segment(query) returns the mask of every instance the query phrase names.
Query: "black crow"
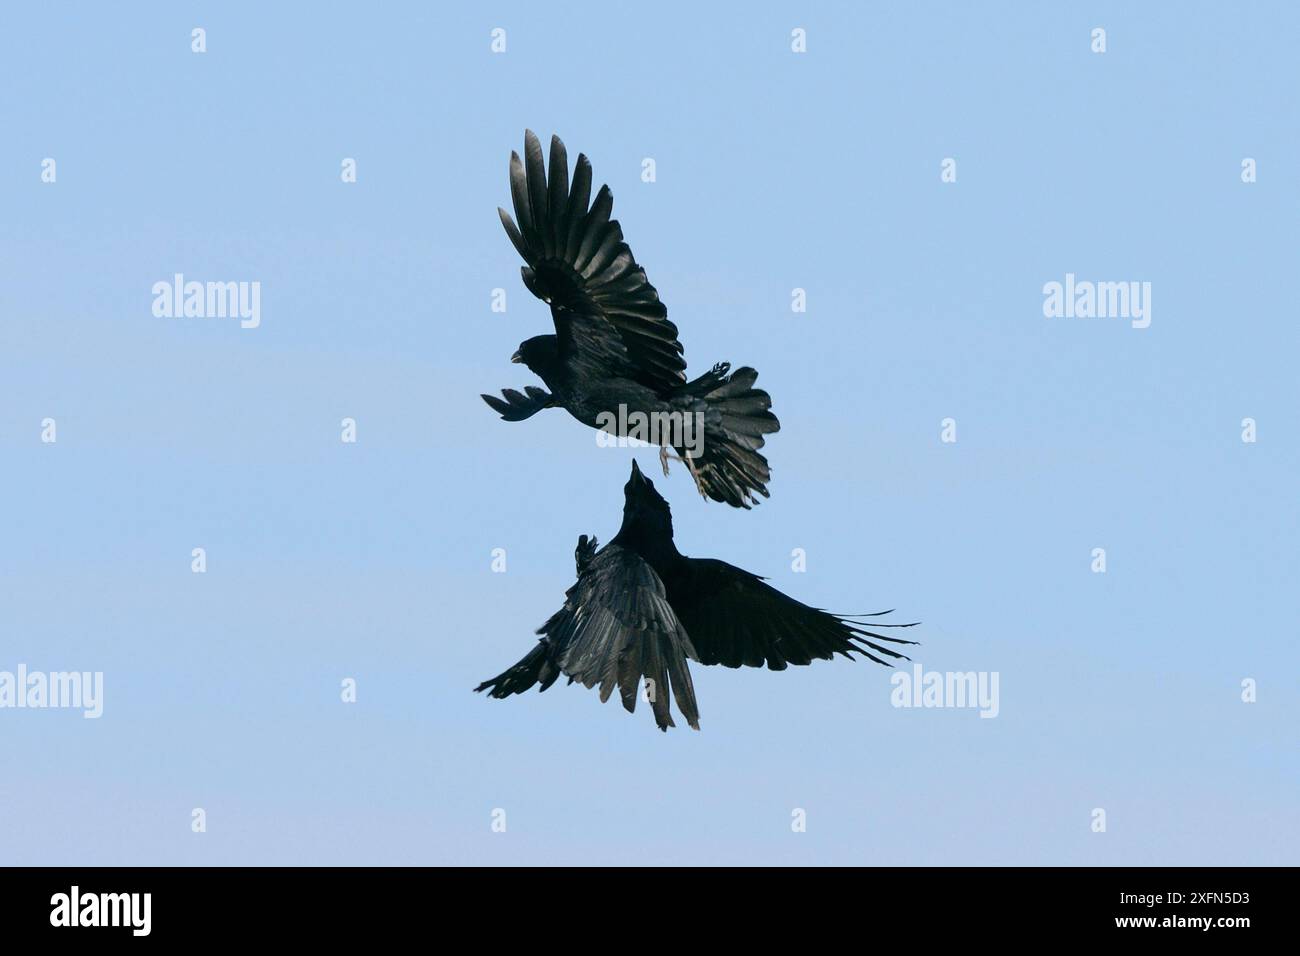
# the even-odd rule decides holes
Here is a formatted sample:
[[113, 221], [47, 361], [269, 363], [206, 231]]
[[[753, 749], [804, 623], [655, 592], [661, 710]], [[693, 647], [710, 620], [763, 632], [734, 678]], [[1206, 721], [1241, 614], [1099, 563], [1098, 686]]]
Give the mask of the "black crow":
[[542, 636], [536, 647], [517, 664], [475, 688], [501, 699], [539, 685], [543, 692], [562, 675], [589, 688], [599, 684], [602, 702], [618, 687], [625, 709], [633, 712], [642, 676], [646, 677], [646, 694], [660, 730], [674, 726], [669, 707], [670, 692], [690, 726], [698, 730], [698, 708], [686, 659], [732, 667], [766, 665], [772, 671], [857, 652], [880, 664], [888, 663], [876, 655], [907, 660], [906, 656], [879, 643], [916, 644], [866, 629], [915, 626], [911, 624], [870, 624], [852, 619], [891, 613], [840, 616], [805, 605], [772, 588], [760, 577], [719, 560], [687, 558], [674, 545], [670, 506], [634, 463], [626, 486], [622, 527], [609, 544], [598, 550], [596, 538], [581, 535], [575, 552], [578, 581], [567, 591], [565, 604], [536, 632]]
[[757, 502], [756, 493], [768, 498], [769, 465], [759, 450], [766, 434], [780, 430], [767, 393], [753, 387], [758, 373], [748, 366], [730, 373], [730, 363], [719, 363], [703, 376], [688, 382], [677, 328], [624, 240], [619, 223], [611, 219], [612, 193], [603, 185], [588, 209], [593, 170], [585, 155], [579, 155], [570, 187], [566, 149], [558, 136], [551, 139], [548, 182], [540, 142], [531, 131], [525, 132], [524, 160], [512, 152], [509, 175], [516, 223], [504, 209], [498, 209], [508, 235], [527, 264], [522, 268], [523, 282], [532, 293], [550, 305], [556, 334], [528, 338], [511, 358], [538, 374], [548, 388], [503, 389], [503, 399], [483, 394], [483, 399], [507, 421], [520, 421], [547, 407], [563, 407], [582, 423], [619, 436], [639, 438], [661, 446], [660, 461], [667, 476], [670, 447], [687, 464], [702, 495], [740, 508]]

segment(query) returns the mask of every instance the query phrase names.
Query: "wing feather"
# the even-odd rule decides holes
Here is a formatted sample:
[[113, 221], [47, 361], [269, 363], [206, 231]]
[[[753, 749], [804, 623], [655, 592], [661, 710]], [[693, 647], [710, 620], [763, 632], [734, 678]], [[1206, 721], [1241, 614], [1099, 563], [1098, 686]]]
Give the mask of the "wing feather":
[[674, 725], [668, 703], [674, 700], [692, 728], [698, 729], [698, 709], [686, 659], [695, 657], [695, 649], [667, 599], [664, 586], [652, 567], [633, 552], [612, 544], [598, 551], [584, 566], [576, 583], [567, 593], [565, 605], [538, 632], [553, 650], [552, 658], [562, 673], [589, 688], [599, 686], [600, 700], [607, 701], [617, 686], [624, 708], [634, 712], [639, 689], [644, 677], [654, 682], [647, 687], [656, 723], [662, 730]]
[[[506, 233], [526, 264], [522, 274], [529, 290], [550, 304], [562, 347], [580, 355], [591, 345], [589, 339], [576, 334], [565, 317], [569, 311], [601, 319], [609, 329], [585, 328], [586, 333], [620, 338], [626, 353], [627, 372], [647, 385], [664, 391], [685, 383], [685, 361], [676, 326], [667, 319], [667, 311], [626, 242], [619, 222], [611, 219], [613, 199], [609, 186], [601, 186], [590, 206], [592, 171], [588, 158], [579, 154], [570, 184], [566, 149], [557, 136], [551, 140], [549, 179], [539, 139], [528, 130], [522, 160], [516, 152], [510, 156], [510, 182], [514, 219], [504, 209], [499, 211]], [[598, 343], [597, 351], [609, 352], [608, 345]]]
[[911, 624], [867, 624], [853, 619], [859, 615], [838, 615], [803, 604], [775, 589], [755, 575], [721, 561], [709, 559], [687, 559], [689, 569], [683, 586], [674, 594], [673, 609], [689, 634], [699, 663], [784, 669], [787, 664], [806, 665], [814, 659], [832, 659], [837, 653], [850, 658], [856, 653], [883, 664], [882, 658], [909, 659], [891, 646], [917, 643], [878, 633], [878, 629], [915, 626]]
[[553, 396], [543, 389], [533, 386], [525, 386], [525, 395], [514, 389], [507, 388], [502, 390], [504, 400], [485, 394], [481, 395], [484, 401], [506, 421], [520, 421], [528, 418], [545, 408], [551, 403]]

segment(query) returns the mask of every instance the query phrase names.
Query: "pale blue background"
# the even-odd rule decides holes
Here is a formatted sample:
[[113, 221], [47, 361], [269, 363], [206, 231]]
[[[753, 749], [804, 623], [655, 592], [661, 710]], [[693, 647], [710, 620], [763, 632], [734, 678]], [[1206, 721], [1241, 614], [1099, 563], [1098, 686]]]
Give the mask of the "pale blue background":
[[[976, 4], [597, 5], [380, 7], [14, 5], [0, 34], [0, 439], [2, 455], [0, 668], [104, 670], [105, 714], [0, 711], [0, 861], [8, 863], [575, 863], [1297, 863], [1296, 308], [1300, 134], [1294, 5]], [[840, 661], [777, 673], [695, 667], [704, 732], [669, 732], [575, 687], [498, 703], [469, 690], [521, 656], [570, 583], [576, 535], [615, 532], [630, 458], [556, 411], [516, 426], [497, 421], [477, 393], [536, 381], [507, 358], [521, 339], [550, 329], [546, 308], [527, 294], [494, 207], [508, 203], [507, 159], [527, 126], [589, 154], [637, 253], [681, 328], [692, 373], [722, 359], [757, 366], [784, 426], [769, 444], [773, 499], [750, 514], [699, 501], [682, 472], [665, 481], [684, 552], [738, 562], [808, 602], [846, 611], [896, 607], [919, 628], [927, 668], [1001, 672], [1001, 715], [892, 709], [886, 669]], [[150, 285], [179, 271], [193, 278], [263, 282], [263, 326], [152, 317]], [[1153, 282], [1153, 324], [1043, 318], [1041, 286], [1065, 276]], [[338, 441], [343, 416], [359, 420], [358, 445]], [[359, 703], [339, 703], [342, 677], [359, 680]], [[359, 183], [339, 183], [342, 157], [358, 159]], [[1109, 53], [1090, 53], [1089, 30], [1108, 29]], [[38, 441], [43, 417], [58, 419], [58, 445]], [[789, 52], [792, 27], [808, 29], [809, 53]], [[209, 573], [190, 574], [194, 546], [208, 548]], [[1259, 183], [1239, 182], [1244, 156], [1259, 160]], [[1092, 548], [1108, 549], [1109, 573], [1089, 572]], [[1090, 832], [1091, 808], [1108, 809], [1109, 833]], [[488, 52], [494, 26], [508, 29], [508, 53]], [[489, 572], [492, 548], [508, 549], [508, 574]], [[189, 52], [193, 26], [208, 29], [208, 53]], [[1244, 416], [1259, 420], [1258, 444], [1239, 441]], [[958, 159], [958, 184], [938, 181], [945, 156]], [[38, 180], [45, 156], [58, 159], [57, 185]], [[790, 313], [793, 287], [808, 289], [808, 313]], [[509, 290], [507, 315], [488, 309], [496, 286]], [[938, 441], [946, 416], [958, 420], [958, 444]], [[1259, 703], [1238, 700], [1245, 677], [1259, 681]], [[489, 831], [492, 808], [508, 810], [508, 833]], [[644, 156], [658, 160], [658, 183], [639, 181]], [[195, 806], [207, 808], [209, 832], [189, 832]], [[807, 549], [808, 573], [790, 572], [792, 548]], [[808, 810], [808, 833], [791, 833], [793, 807]]]

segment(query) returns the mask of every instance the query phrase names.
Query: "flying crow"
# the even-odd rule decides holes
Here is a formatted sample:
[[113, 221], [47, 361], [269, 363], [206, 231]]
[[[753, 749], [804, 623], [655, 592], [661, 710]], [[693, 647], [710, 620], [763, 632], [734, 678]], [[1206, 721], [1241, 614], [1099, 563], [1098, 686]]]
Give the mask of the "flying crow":
[[661, 445], [660, 462], [667, 476], [670, 447], [687, 464], [703, 496], [745, 509], [769, 493], [770, 468], [761, 452], [765, 435], [780, 429], [767, 392], [754, 388], [757, 372], [748, 366], [731, 373], [729, 363], [720, 363], [697, 379], [686, 381], [683, 348], [663, 303], [625, 242], [618, 221], [610, 219], [613, 194], [603, 185], [588, 208], [593, 172], [585, 155], [579, 155], [571, 185], [565, 148], [558, 136], [551, 139], [548, 181], [539, 140], [527, 130], [523, 160], [511, 153], [510, 180], [515, 219], [499, 208], [502, 224], [526, 264], [522, 269], [523, 281], [532, 293], [550, 305], [556, 333], [526, 339], [512, 358], [537, 374], [549, 388], [503, 389], [503, 397], [481, 396], [506, 421], [520, 421], [547, 407], [563, 407], [582, 423], [621, 436], [639, 438]]
[[543, 635], [535, 648], [514, 666], [475, 688], [501, 699], [539, 685], [543, 692], [562, 675], [589, 688], [599, 684], [602, 702], [618, 687], [624, 707], [634, 712], [640, 682], [645, 678], [646, 695], [661, 731], [674, 725], [669, 706], [670, 692], [690, 726], [699, 730], [697, 704], [687, 662], [785, 669], [788, 664], [807, 665], [815, 658], [829, 660], [837, 653], [850, 658], [855, 652], [881, 664], [906, 656], [879, 643], [916, 644], [867, 628], [910, 627], [914, 624], [874, 624], [854, 619], [891, 613], [840, 616], [805, 605], [768, 586], [760, 577], [718, 560], [683, 557], [674, 546], [670, 506], [634, 463], [626, 486], [622, 526], [612, 541], [598, 551], [596, 538], [581, 535], [575, 552], [578, 581], [567, 591], [565, 604], [536, 632]]

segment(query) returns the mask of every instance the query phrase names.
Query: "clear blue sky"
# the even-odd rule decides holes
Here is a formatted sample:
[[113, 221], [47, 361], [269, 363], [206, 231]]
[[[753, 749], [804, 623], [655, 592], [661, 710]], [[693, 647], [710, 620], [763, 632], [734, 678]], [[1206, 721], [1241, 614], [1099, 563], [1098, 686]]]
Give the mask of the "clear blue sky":
[[[0, 669], [104, 671], [104, 714], [0, 710], [0, 863], [193, 863], [1297, 863], [1297, 414], [1295, 293], [1300, 138], [1294, 5], [1012, 4], [691, 5], [480, 8], [226, 5], [15, 6], [0, 37], [0, 448]], [[527, 126], [588, 153], [637, 254], [680, 327], [693, 373], [721, 360], [758, 367], [784, 427], [769, 443], [772, 499], [750, 514], [699, 501], [683, 472], [657, 483], [673, 504], [681, 550], [739, 563], [808, 603], [849, 611], [894, 607], [922, 624], [917, 658], [927, 669], [999, 672], [1001, 714], [891, 708], [889, 670], [840, 661], [777, 673], [694, 667], [704, 731], [670, 731], [570, 686], [499, 703], [469, 690], [522, 655], [571, 582], [576, 535], [616, 531], [631, 449], [597, 449], [593, 433], [556, 411], [514, 426], [497, 420], [477, 393], [536, 381], [508, 358], [521, 339], [550, 330], [546, 308], [527, 294], [494, 207], [508, 203], [507, 163]], [[262, 326], [152, 316], [151, 285], [173, 275], [262, 283]], [[1071, 272], [1083, 279], [1152, 282], [1152, 323], [1044, 318], [1042, 286]], [[358, 420], [358, 443], [339, 442], [341, 418]], [[192, 548], [207, 548], [208, 573], [190, 573]], [[343, 157], [358, 160], [358, 183], [339, 182]], [[342, 678], [358, 680], [357, 704], [339, 702]], [[507, 53], [490, 53], [491, 28], [507, 29]], [[490, 311], [492, 288], [508, 289], [508, 313]], [[208, 833], [190, 832], [191, 808], [207, 810]], [[792, 28], [807, 29], [808, 53], [790, 52]], [[193, 27], [207, 29], [207, 53], [189, 51]], [[39, 441], [43, 418], [57, 419], [57, 444]], [[792, 288], [807, 289], [808, 312], [791, 313]], [[957, 159], [957, 183], [939, 182], [944, 157]], [[1240, 182], [1244, 157], [1258, 161], [1258, 183]], [[508, 573], [489, 570], [496, 547], [508, 549]], [[1241, 442], [1242, 418], [1258, 421], [1258, 442]], [[39, 181], [44, 157], [57, 160], [57, 183]], [[507, 810], [507, 833], [490, 832], [492, 809]], [[791, 549], [807, 550], [807, 573], [791, 572]], [[1258, 703], [1240, 701], [1244, 678], [1258, 681]], [[657, 182], [640, 181], [642, 158], [657, 160]], [[1090, 571], [1095, 547], [1107, 549], [1107, 574]], [[1107, 53], [1089, 50], [1096, 26], [1107, 29]], [[957, 420], [958, 442], [939, 442], [946, 417]], [[791, 832], [792, 809], [807, 810], [807, 833]], [[1089, 829], [1095, 807], [1107, 810], [1107, 833]]]

